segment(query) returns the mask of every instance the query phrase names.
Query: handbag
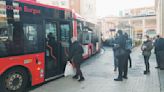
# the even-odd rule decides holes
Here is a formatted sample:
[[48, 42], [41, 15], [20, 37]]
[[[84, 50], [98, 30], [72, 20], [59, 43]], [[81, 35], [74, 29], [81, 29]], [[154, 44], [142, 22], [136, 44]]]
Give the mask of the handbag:
[[75, 72], [73, 66], [70, 62], [71, 61], [67, 61], [66, 68], [65, 66], [64, 76], [66, 77], [67, 76], [71, 76], [75, 75]]

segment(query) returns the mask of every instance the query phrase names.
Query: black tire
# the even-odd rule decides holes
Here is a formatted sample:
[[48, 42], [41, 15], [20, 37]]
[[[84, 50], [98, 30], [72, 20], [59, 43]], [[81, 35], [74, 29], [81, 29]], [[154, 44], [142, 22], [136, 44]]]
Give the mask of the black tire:
[[13, 68], [9, 70], [2, 75], [0, 79], [0, 92], [25, 92], [27, 88], [28, 82], [28, 73], [24, 70], [26, 69], [20, 68]]

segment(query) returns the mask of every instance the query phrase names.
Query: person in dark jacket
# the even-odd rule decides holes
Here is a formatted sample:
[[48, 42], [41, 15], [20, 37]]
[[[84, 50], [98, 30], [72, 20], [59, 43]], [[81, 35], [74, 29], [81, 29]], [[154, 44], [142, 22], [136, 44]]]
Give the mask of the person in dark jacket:
[[164, 70], [164, 56], [163, 58], [164, 51], [164, 47], [163, 49], [164, 45], [164, 38], [159, 37], [155, 42], [154, 44], [155, 48], [155, 52], [157, 61], [157, 67], [155, 68], [161, 68], [159, 69]]
[[131, 56], [130, 55], [132, 51], [131, 52], [132, 48], [132, 40], [126, 32], [125, 34], [126, 40], [126, 44], [125, 48], [127, 52], [128, 56], [128, 59], [127, 59], [129, 62], [129, 67], [131, 68], [132, 67], [132, 63]]
[[127, 61], [126, 63], [127, 59], [126, 61], [127, 56], [125, 48], [126, 40], [126, 38], [123, 34], [122, 30], [118, 30], [118, 36], [116, 42], [115, 40], [116, 45], [115, 43], [115, 48], [117, 48], [115, 52], [115, 54], [118, 60], [118, 69], [119, 75], [118, 73], [118, 78], [114, 79], [116, 81], [122, 81], [122, 77], [123, 78], [127, 79]]
[[48, 42], [48, 45], [51, 46], [53, 51], [52, 51], [55, 57], [58, 57], [58, 53], [57, 55], [58, 50], [57, 45], [58, 47], [57, 42], [57, 41], [53, 35], [53, 33], [51, 31], [47, 36], [48, 40], [47, 38]]
[[84, 78], [82, 73], [80, 69], [80, 64], [83, 60], [82, 55], [84, 51], [83, 50], [82, 46], [81, 45], [77, 40], [77, 38], [73, 37], [71, 39], [72, 43], [70, 47], [70, 56], [69, 56], [71, 61], [72, 61], [73, 64], [76, 69], [76, 75], [72, 77], [74, 78], [72, 79], [78, 79], [79, 78], [78, 82], [79, 81], [84, 81]]
[[142, 47], [141, 45], [142, 54], [144, 57], [145, 66], [146, 70], [145, 69], [144, 74], [148, 74], [150, 71], [149, 59], [151, 54], [151, 50], [153, 49], [152, 41], [150, 40], [149, 36], [146, 36], [147, 40], [143, 42]]
[[117, 46], [115, 49], [115, 46], [114, 45], [117, 39], [117, 34], [116, 34], [114, 39], [113, 50], [114, 62], [114, 71], [117, 71], [118, 66], [118, 62], [117, 58], [115, 54], [116, 49], [117, 50]]
[[154, 52], [156, 56], [156, 58], [157, 66], [154, 68], [160, 68], [160, 60], [158, 59], [160, 59], [158, 51], [159, 52], [160, 51], [159, 44], [159, 40], [161, 39], [159, 35], [157, 35], [157, 36], [154, 43]]

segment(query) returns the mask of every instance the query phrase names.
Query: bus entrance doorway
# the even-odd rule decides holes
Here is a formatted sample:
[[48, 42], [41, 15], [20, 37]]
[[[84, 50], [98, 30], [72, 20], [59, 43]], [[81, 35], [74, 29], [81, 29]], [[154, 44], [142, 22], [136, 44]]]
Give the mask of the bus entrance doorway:
[[55, 22], [46, 22], [45, 28], [46, 30], [46, 41], [45, 46], [46, 44], [45, 49], [46, 49], [45, 52], [45, 71], [46, 75], [45, 73], [45, 78], [49, 78], [52, 77], [61, 73], [60, 69], [59, 56], [60, 48], [58, 42], [58, 37], [57, 32], [58, 34], [57, 29], [57, 23]]

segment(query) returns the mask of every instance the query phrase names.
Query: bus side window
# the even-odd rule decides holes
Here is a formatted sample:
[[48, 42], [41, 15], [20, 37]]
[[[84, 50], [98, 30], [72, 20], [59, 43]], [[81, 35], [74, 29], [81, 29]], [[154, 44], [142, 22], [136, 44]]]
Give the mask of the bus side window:
[[25, 24], [23, 28], [24, 28], [24, 46], [25, 44], [24, 48], [24, 52], [27, 53], [36, 52], [38, 49], [38, 44], [37, 29], [37, 25], [33, 24]]

